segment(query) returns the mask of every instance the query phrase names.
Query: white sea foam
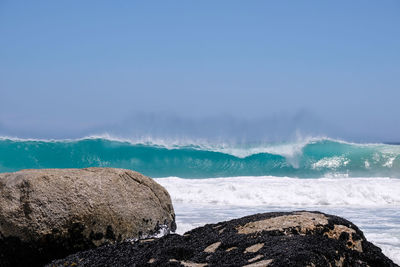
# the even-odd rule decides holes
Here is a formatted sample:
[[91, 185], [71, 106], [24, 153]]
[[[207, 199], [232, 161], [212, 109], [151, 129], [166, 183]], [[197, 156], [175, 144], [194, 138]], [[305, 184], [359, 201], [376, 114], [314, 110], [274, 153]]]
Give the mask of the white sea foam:
[[171, 196], [176, 214], [178, 233], [182, 234], [187, 231], [205, 224], [227, 220], [261, 212], [303, 210], [316, 210], [344, 217], [359, 226], [364, 233], [368, 240], [380, 247], [385, 255], [392, 259], [395, 263], [400, 264], [400, 179], [390, 178], [330, 178], [306, 179], [275, 177], [241, 177], [198, 179], [185, 179], [174, 177], [154, 179], [167, 189]]
[[334, 156], [336, 157], [326, 157], [312, 164], [312, 168], [315, 169], [325, 168], [336, 169], [342, 166], [346, 166], [349, 162], [350, 161], [343, 156], [337, 157], [339, 156]]
[[392, 157], [389, 157], [387, 161], [385, 161], [387, 162], [383, 164], [383, 166], [388, 167], [392, 167], [393, 165], [393, 163], [396, 158], [396, 156]]
[[392, 259], [395, 263], [400, 264], [400, 238], [392, 235], [389, 233], [382, 233], [384, 231], [381, 231], [381, 233], [373, 233], [366, 234], [366, 238], [382, 249], [383, 253], [388, 257]]
[[278, 206], [344, 206], [348, 205], [357, 206], [396, 206], [400, 205], [400, 179], [390, 178], [333, 178], [303, 179], [280, 177], [264, 176], [262, 177], [242, 177], [220, 178], [198, 179], [185, 179], [174, 177], [156, 179], [156, 181], [165, 187], [171, 195], [174, 203], [188, 203], [218, 205], [230, 205], [253, 206], [261, 205]]

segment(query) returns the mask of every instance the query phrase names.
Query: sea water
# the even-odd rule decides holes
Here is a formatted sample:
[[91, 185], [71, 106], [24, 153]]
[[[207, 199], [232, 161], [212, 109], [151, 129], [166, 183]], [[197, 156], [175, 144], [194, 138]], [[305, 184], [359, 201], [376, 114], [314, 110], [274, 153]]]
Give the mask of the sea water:
[[131, 169], [152, 177], [165, 177], [155, 179], [167, 189], [171, 196], [174, 205], [179, 234], [198, 226], [261, 212], [303, 210], [316, 210], [344, 217], [357, 225], [364, 233], [367, 239], [382, 248], [383, 252], [394, 261], [400, 265], [400, 146], [385, 144], [357, 144], [326, 138], [308, 138], [292, 142], [270, 143], [265, 142], [253, 143], [213, 143], [189, 140], [160, 140], [146, 139], [134, 140], [110, 138], [109, 136], [94, 136], [75, 140], [41, 140], [4, 137], [0, 138], [0, 172], [7, 172], [30, 168], [64, 168], [111, 167]]
[[241, 177], [198, 179], [192, 180], [173, 177], [155, 179], [156, 181], [165, 187], [170, 193], [176, 214], [178, 228], [177, 232], [181, 234], [196, 227], [209, 223], [214, 223], [257, 213], [276, 211], [291, 211], [298, 210], [319, 211], [343, 217], [355, 223], [364, 233], [367, 239], [381, 248], [384, 254], [400, 265], [400, 179], [390, 178], [333, 178], [303, 179], [270, 176], [268, 177]]

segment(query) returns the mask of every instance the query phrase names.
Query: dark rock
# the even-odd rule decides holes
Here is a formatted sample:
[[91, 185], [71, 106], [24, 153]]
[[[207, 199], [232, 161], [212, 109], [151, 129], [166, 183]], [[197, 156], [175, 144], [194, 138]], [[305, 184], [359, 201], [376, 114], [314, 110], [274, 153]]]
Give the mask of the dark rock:
[[366, 240], [362, 232], [352, 223], [342, 218], [317, 212], [280, 212], [259, 214], [197, 228], [182, 235], [171, 234], [158, 239], [141, 240], [134, 242], [124, 242], [113, 245], [108, 245], [72, 255], [64, 259], [54, 261], [47, 266], [189, 266], [193, 267], [208, 266], [350, 266], [397, 266], [381, 252], [379, 248]]
[[162, 227], [166, 232], [175, 230], [174, 213], [170, 197], [167, 191], [153, 180], [138, 173], [128, 170], [105, 168], [90, 168], [86, 169], [59, 169], [25, 170], [14, 173], [8, 173], [0, 174], [0, 266], [41, 266], [53, 259], [61, 258], [73, 253], [131, 238], [138, 238], [154, 234]]

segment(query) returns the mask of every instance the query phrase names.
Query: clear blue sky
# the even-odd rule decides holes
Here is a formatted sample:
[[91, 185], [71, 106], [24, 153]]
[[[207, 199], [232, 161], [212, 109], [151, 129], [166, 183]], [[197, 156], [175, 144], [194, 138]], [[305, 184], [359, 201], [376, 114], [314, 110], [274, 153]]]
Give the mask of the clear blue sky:
[[[228, 117], [231, 122], [250, 120], [248, 127], [253, 127], [259, 118], [263, 122], [283, 121], [290, 123], [300, 116], [309, 129], [313, 127], [311, 122], [318, 121], [315, 125], [319, 132], [334, 136], [363, 141], [400, 141], [400, 1], [146, 1], [2, 1], [0, 3], [0, 135], [18, 135], [26, 137], [66, 137], [105, 131], [113, 125], [126, 126], [134, 132], [137, 114], [169, 115], [167, 126], [173, 127], [174, 117], [200, 123], [206, 118], [216, 118], [216, 124]], [[267, 131], [267, 128], [258, 128], [253, 131]]]

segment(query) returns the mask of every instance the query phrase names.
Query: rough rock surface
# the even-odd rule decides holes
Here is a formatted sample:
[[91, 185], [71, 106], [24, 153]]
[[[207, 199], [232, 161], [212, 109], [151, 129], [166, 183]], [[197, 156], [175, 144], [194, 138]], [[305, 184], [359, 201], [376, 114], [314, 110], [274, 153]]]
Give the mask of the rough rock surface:
[[264, 266], [391, 266], [397, 266], [392, 261], [382, 254], [381, 250], [366, 240], [362, 232], [352, 223], [342, 218], [317, 212], [288, 212], [259, 214], [197, 228], [184, 234], [183, 236], [172, 234], [159, 239], [140, 240], [135, 242], [125, 242], [114, 245], [103, 246], [96, 249], [78, 253], [61, 260], [54, 261], [47, 266], [182, 266], [191, 267], [214, 266], [245, 266], [249, 267]]
[[161, 186], [151, 179], [140, 174], [129, 170], [106, 168], [89, 168], [85, 169], [57, 169], [25, 170], [13, 173], [0, 174], [0, 266], [27, 266], [42, 265], [54, 259], [61, 258], [75, 252], [96, 247], [103, 244], [154, 234], [163, 225], [174, 231], [176, 227], [174, 212], [168, 192]]

